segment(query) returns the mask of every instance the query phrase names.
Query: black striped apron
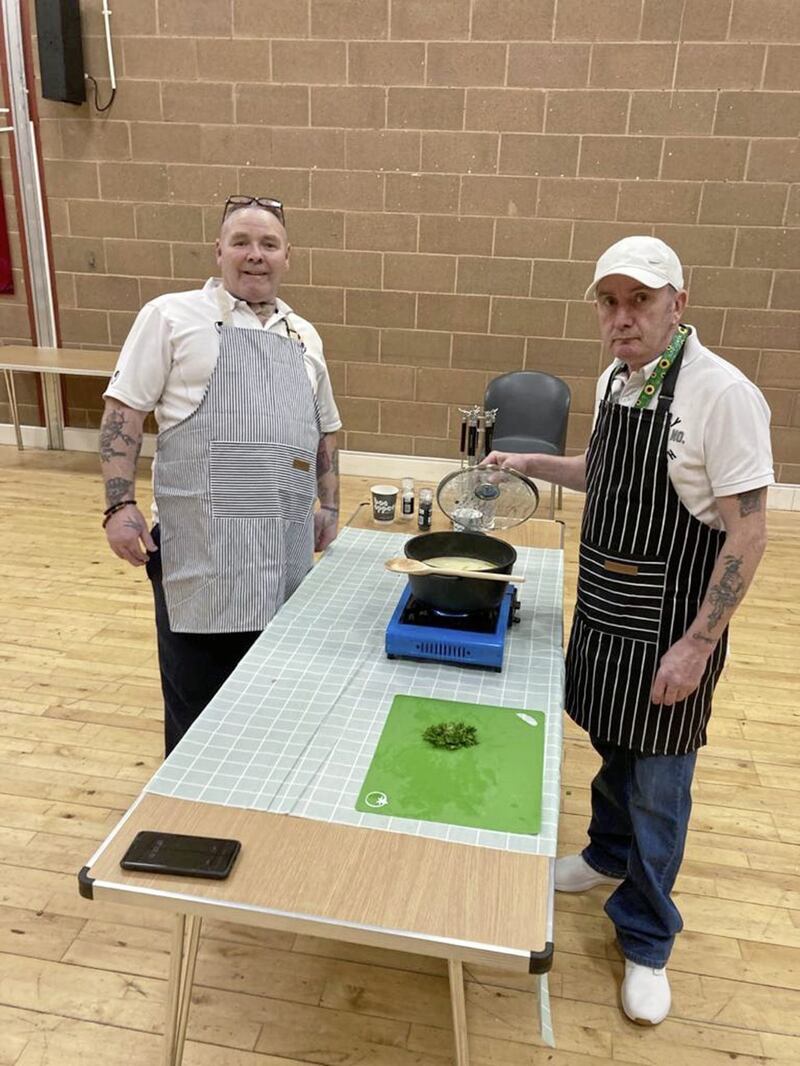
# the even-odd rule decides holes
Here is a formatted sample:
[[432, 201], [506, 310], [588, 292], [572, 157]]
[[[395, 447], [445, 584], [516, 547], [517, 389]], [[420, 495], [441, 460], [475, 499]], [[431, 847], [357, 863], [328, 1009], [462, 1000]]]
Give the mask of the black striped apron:
[[668, 476], [670, 408], [682, 359], [681, 351], [665, 377], [656, 408], [639, 410], [610, 401], [611, 379], [587, 451], [586, 498], [582, 525], [576, 610], [566, 658], [566, 710], [573, 720], [595, 738], [644, 754], [686, 754], [705, 744], [713, 691], [723, 667], [727, 642], [727, 629], [711, 655], [700, 685], [689, 697], [671, 706], [653, 705], [649, 696], [662, 654], [685, 633], [699, 610], [725, 534], [698, 521], [681, 502]]
[[216, 633], [256, 631], [264, 628], [284, 601], [294, 592], [313, 564], [313, 505], [316, 494], [316, 460], [321, 424], [315, 396], [306, 372], [302, 343], [271, 331], [231, 327], [228, 308], [219, 326], [219, 356], [202, 403], [188, 418], [158, 435], [154, 491], [159, 514], [164, 593], [173, 632]]

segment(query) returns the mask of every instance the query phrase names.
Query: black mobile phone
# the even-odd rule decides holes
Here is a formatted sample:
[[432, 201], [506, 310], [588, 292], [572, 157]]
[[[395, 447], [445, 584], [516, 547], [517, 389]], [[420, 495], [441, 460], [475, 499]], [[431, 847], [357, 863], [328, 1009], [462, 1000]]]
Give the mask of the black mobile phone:
[[151, 831], [140, 831], [136, 835], [119, 864], [125, 869], [139, 871], [182, 875], [202, 878], [223, 879], [227, 877], [241, 848], [240, 842], [235, 840]]

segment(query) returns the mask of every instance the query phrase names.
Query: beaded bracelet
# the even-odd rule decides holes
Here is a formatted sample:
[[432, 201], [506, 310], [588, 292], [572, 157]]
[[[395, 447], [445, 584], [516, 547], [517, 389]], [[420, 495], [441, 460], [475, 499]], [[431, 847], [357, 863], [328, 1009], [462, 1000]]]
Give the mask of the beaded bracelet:
[[112, 505], [103, 512], [104, 516], [102, 523], [102, 528], [106, 527], [111, 517], [121, 509], [129, 505], [136, 505], [137, 500], [123, 500]]

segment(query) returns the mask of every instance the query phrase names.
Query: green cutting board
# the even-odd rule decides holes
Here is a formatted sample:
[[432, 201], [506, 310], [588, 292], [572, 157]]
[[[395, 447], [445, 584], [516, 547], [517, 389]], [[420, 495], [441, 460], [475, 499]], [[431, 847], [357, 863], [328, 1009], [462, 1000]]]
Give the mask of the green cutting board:
[[[544, 742], [544, 716], [543, 712], [399, 695], [394, 699], [356, 804], [357, 811], [521, 834], [536, 834], [540, 830]], [[477, 728], [477, 745], [454, 750], [436, 748], [421, 737], [427, 727], [446, 721], [462, 721]], [[533, 726], [519, 717], [522, 713], [537, 724]]]

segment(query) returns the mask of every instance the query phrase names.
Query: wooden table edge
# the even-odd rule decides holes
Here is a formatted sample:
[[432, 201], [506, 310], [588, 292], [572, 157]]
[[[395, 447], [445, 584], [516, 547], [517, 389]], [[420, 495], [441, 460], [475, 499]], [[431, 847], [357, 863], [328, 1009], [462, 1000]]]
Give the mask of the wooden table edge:
[[[144, 792], [78, 874], [79, 891], [85, 898], [140, 906], [353, 943], [497, 967], [517, 972], [543, 973], [550, 969], [554, 949], [547, 935], [552, 858], [508, 852], [375, 829], [321, 822], [310, 819], [180, 800]], [[389, 855], [399, 849], [450, 857], [458, 866], [465, 862], [473, 871], [475, 863], [489, 865], [496, 880], [507, 866], [518, 887], [522, 877], [531, 896], [536, 933], [517, 945], [494, 943], [494, 938], [445, 935], [408, 923], [362, 921], [332, 913], [318, 913], [306, 907], [278, 905], [229, 895], [236, 868], [230, 882], [148, 875], [120, 869], [119, 860], [138, 829], [150, 828], [215, 835], [212, 824], [221, 813], [229, 827], [225, 834], [243, 838], [243, 850], [237, 864], [247, 855], [249, 832], [279, 825], [282, 819], [292, 818], [291, 835], [318, 841], [330, 838], [343, 882], [358, 873], [358, 859], [375, 851], [377, 866], [386, 866]], [[316, 850], [302, 855], [302, 838], [295, 854], [286, 858], [300, 870], [311, 871], [321, 854]], [[149, 810], [157, 811], [160, 807], [173, 813], [172, 820], [152, 822]], [[181, 816], [183, 804], [195, 815], [187, 826]], [[519, 893], [511, 890], [509, 897], [519, 899]], [[353, 847], [342, 847], [342, 842], [352, 842]], [[319, 911], [327, 909], [322, 899]]]

